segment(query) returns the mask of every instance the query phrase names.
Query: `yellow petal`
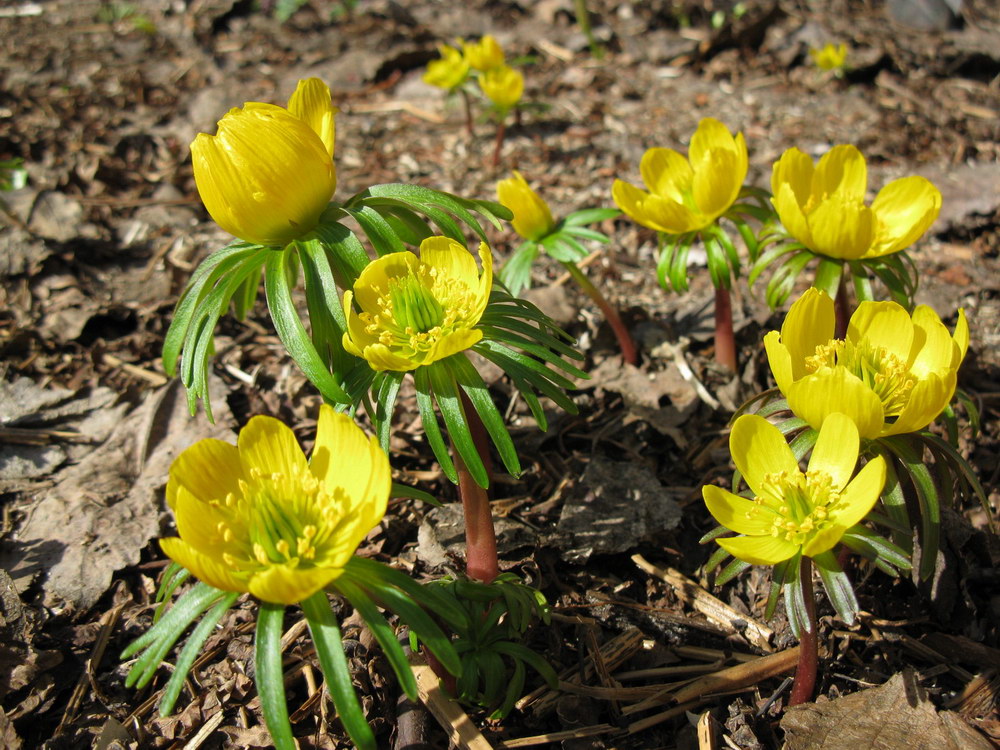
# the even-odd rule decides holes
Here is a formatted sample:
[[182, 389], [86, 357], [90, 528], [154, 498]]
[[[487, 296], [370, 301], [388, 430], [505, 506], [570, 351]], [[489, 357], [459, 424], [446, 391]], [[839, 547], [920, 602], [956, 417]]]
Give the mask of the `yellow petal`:
[[912, 317], [913, 326], [924, 333], [922, 346], [910, 366], [910, 371], [922, 379], [932, 372], [941, 374], [957, 368], [961, 361], [961, 349], [933, 309], [925, 305], [917, 305]]
[[443, 336], [437, 343], [428, 357], [429, 362], [437, 361], [466, 350], [482, 339], [483, 335], [482, 331], [477, 329], [462, 329]]
[[335, 188], [335, 175], [331, 158], [319, 136], [306, 123], [280, 107], [249, 102], [241, 109], [234, 109], [220, 121], [216, 137], [200, 134], [192, 144], [192, 162], [197, 188], [210, 215], [223, 229], [244, 240], [264, 245], [282, 246], [314, 229]]
[[187, 545], [205, 554], [221, 560], [222, 552], [231, 551], [232, 543], [226, 539], [220, 526], [233, 527], [233, 531], [242, 531], [242, 524], [238, 521], [231, 525], [231, 514], [210, 503], [201, 501], [182, 487], [177, 495], [174, 512], [178, 533]]
[[672, 149], [664, 148], [650, 148], [644, 154], [640, 163], [640, 173], [644, 183], [651, 193], [678, 203], [683, 203], [685, 193], [691, 189], [694, 174], [690, 164], [684, 156]]
[[803, 204], [797, 199], [793, 186], [789, 183], [781, 183], [777, 187], [771, 201], [782, 224], [791, 236], [807, 247], [812, 248], [814, 244], [806, 216], [803, 211]]
[[781, 341], [781, 334], [776, 331], [771, 331], [764, 336], [764, 344], [767, 357], [774, 379], [779, 390], [784, 393], [793, 381], [793, 366], [789, 350]]
[[743, 476], [747, 484], [755, 495], [762, 495], [763, 480], [767, 475], [785, 472], [795, 473], [799, 471], [797, 462], [784, 437], [776, 427], [758, 415], [743, 415], [736, 420], [730, 436], [730, 451], [735, 464]]
[[784, 184], [791, 192], [785, 200], [798, 205], [800, 215], [810, 199], [814, 168], [812, 160], [797, 148], [793, 147], [784, 152], [778, 161], [772, 165], [771, 190], [776, 199]]
[[968, 323], [963, 309], [958, 309], [958, 318], [954, 334], [954, 339], [959, 348], [960, 353], [959, 360], [959, 364], [963, 361], [967, 352], [969, 344], [970, 336]]
[[404, 277], [409, 275], [419, 268], [420, 262], [416, 255], [408, 250], [384, 255], [370, 262], [362, 271], [355, 283], [353, 289], [353, 295], [363, 311], [370, 312], [376, 312], [380, 310], [379, 299], [388, 293], [389, 280]]
[[199, 500], [206, 501], [214, 499], [222, 500], [230, 493], [239, 493], [239, 481], [242, 477], [242, 470], [239, 458], [239, 452], [235, 445], [214, 439], [204, 439], [187, 448], [175, 459], [170, 468], [166, 492], [167, 505], [173, 510], [179, 487], [183, 487]]
[[211, 557], [196, 550], [179, 538], [172, 537], [159, 540], [160, 546], [164, 553], [172, 560], [187, 569], [202, 582], [219, 589], [226, 591], [245, 592], [249, 590], [246, 581], [236, 575], [219, 559]]
[[477, 42], [462, 42], [464, 58], [473, 69], [484, 72], [504, 65], [505, 59], [504, 52], [495, 38], [487, 33]]
[[288, 605], [300, 602], [322, 589], [342, 573], [342, 568], [296, 568], [286, 565], [273, 565], [251, 576], [248, 585], [250, 593], [259, 599], [266, 602]]
[[524, 82], [523, 75], [518, 71], [505, 65], [486, 70], [478, 79], [481, 90], [500, 111], [505, 112], [517, 104], [523, 94]]
[[493, 257], [491, 249], [485, 242], [480, 242], [479, 254], [483, 270], [479, 280], [479, 286], [477, 299], [472, 320], [466, 321], [470, 325], [478, 323], [488, 304], [489, 299], [493, 286]]
[[551, 232], [555, 224], [548, 205], [528, 184], [521, 174], [514, 170], [513, 177], [502, 180], [497, 184], [498, 201], [513, 212], [512, 225], [517, 233], [526, 239], [533, 240], [542, 239]]
[[713, 485], [705, 485], [702, 489], [704, 501], [709, 511], [719, 524], [737, 533], [750, 535], [765, 536], [770, 534], [774, 519], [778, 517], [770, 508], [756, 503]]
[[792, 411], [815, 429], [820, 429], [828, 415], [835, 412], [842, 413], [854, 422], [861, 438], [872, 439], [880, 435], [883, 424], [883, 406], [877, 395], [860, 380], [842, 367], [826, 367], [792, 384], [785, 395]]
[[719, 152], [729, 152], [736, 156], [737, 152], [737, 147], [733, 137], [725, 125], [716, 119], [708, 117], [701, 120], [692, 138], [689, 149], [689, 157], [692, 167], [697, 171], [699, 167], [717, 157]]
[[720, 538], [716, 540], [719, 545], [736, 558], [755, 565], [774, 565], [792, 557], [800, 550], [800, 546], [781, 538], [769, 536], [765, 537], [730, 537]]
[[422, 363], [404, 357], [393, 352], [386, 346], [382, 344], [373, 344], [364, 348], [362, 356], [375, 371], [385, 371], [408, 372]]
[[339, 486], [349, 501], [349, 507], [359, 516], [358, 523], [365, 528], [365, 534], [379, 522], [384, 515], [391, 486], [391, 472], [388, 459], [376, 440], [365, 435], [361, 428], [346, 414], [338, 413], [329, 405], [323, 404], [320, 410], [315, 444], [310, 461], [310, 469], [332, 491]]
[[650, 197], [649, 193], [619, 179], [616, 179], [612, 187], [612, 197], [615, 203], [625, 214], [638, 223], [656, 231], [668, 231], [667, 229], [652, 222], [644, 208], [645, 201]]
[[909, 364], [914, 357], [915, 333], [914, 326], [910, 316], [903, 307], [894, 302], [888, 301], [875, 302], [866, 301], [861, 303], [852, 315], [848, 324], [847, 339], [854, 342], [868, 341], [873, 347], [882, 348], [898, 357], [904, 364]]
[[812, 242], [808, 247], [812, 250], [832, 258], [854, 260], [864, 255], [871, 247], [875, 237], [875, 218], [870, 208], [864, 205], [861, 201], [850, 198], [845, 199], [841, 194], [833, 194], [820, 202], [807, 218]]
[[839, 503], [831, 509], [829, 517], [830, 524], [812, 536], [803, 546], [803, 554], [813, 557], [831, 549], [840, 541], [846, 531], [861, 521], [871, 510], [878, 498], [884, 486], [886, 475], [885, 460], [880, 455], [866, 464], [858, 474], [843, 491]]
[[941, 194], [931, 182], [920, 176], [912, 176], [896, 180], [888, 184], [878, 193], [871, 207], [876, 217], [878, 229], [874, 245], [866, 257], [875, 257], [896, 252], [912, 245], [928, 230], [937, 218], [941, 207]]
[[813, 175], [811, 193], [816, 196], [829, 195], [837, 195], [845, 202], [853, 202], [862, 203], [866, 197], [867, 185], [867, 170], [864, 156], [852, 145], [837, 145], [821, 157]]
[[746, 175], [746, 170], [739, 170], [739, 157], [735, 150], [717, 150], [711, 153], [711, 158], [696, 166], [693, 184], [693, 193], [695, 204], [704, 216], [704, 226], [708, 225], [729, 208], [736, 201]]
[[[834, 302], [824, 291], [811, 287], [797, 300], [791, 306], [782, 325], [780, 342], [787, 348], [790, 355], [792, 381], [797, 380], [806, 375], [805, 358], [815, 355], [817, 347], [828, 344], [835, 334], [835, 313]], [[786, 393], [785, 388], [778, 386]]]
[[335, 140], [335, 116], [338, 111], [332, 104], [330, 90], [323, 81], [317, 78], [300, 80], [295, 91], [289, 99], [288, 108], [290, 113], [307, 123], [312, 130], [319, 136], [331, 158], [334, 154]]
[[833, 488], [837, 491], [842, 490], [848, 483], [856, 467], [860, 442], [857, 427], [850, 418], [838, 412], [833, 412], [824, 420], [816, 443], [812, 451], [808, 467], [809, 471], [824, 471], [833, 479]]
[[288, 476], [297, 476], [308, 469], [306, 459], [291, 429], [282, 422], [272, 417], [258, 415], [252, 418], [241, 431], [238, 438], [238, 445], [241, 461], [245, 475], [250, 476], [253, 468], [264, 474], [280, 473]]
[[448, 237], [439, 236], [425, 238], [420, 244], [420, 260], [427, 265], [437, 270], [439, 279], [444, 278], [458, 280], [470, 289], [476, 289], [479, 284], [479, 270], [474, 257], [466, 246]]
[[956, 388], [957, 378], [955, 371], [950, 371], [940, 375], [932, 372], [915, 384], [905, 406], [893, 423], [885, 425], [881, 434], [886, 436], [920, 431], [933, 421], [944, 409], [950, 401]]

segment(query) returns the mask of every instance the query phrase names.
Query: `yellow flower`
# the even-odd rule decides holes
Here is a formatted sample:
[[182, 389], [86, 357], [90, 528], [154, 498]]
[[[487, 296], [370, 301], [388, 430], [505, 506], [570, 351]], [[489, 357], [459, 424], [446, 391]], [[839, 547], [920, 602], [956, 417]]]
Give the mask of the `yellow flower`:
[[477, 42], [469, 42], [461, 41], [465, 59], [472, 68], [482, 73], [504, 65], [505, 61], [504, 53], [500, 45], [492, 35], [487, 34]]
[[329, 90], [318, 78], [300, 81], [287, 109], [273, 105], [253, 102], [231, 110], [219, 122], [216, 136], [200, 133], [190, 146], [196, 185], [208, 212], [221, 228], [239, 238], [257, 244], [282, 246], [312, 230], [330, 201], [336, 186], [336, 176], [332, 159], [334, 148], [334, 116], [337, 110], [332, 106]]
[[958, 369], [969, 346], [969, 328], [963, 311], [959, 309], [958, 322], [953, 336], [930, 307], [918, 305], [911, 317], [904, 308], [893, 302], [862, 302], [850, 319], [846, 339], [834, 339], [835, 320], [834, 303], [825, 292], [812, 288], [791, 306], [780, 332], [770, 331], [764, 341], [771, 370], [793, 413], [818, 429], [831, 412], [843, 412], [855, 422], [861, 437], [869, 439], [921, 430], [940, 414], [955, 393]]
[[814, 252], [833, 258], [848, 260], [879, 257], [900, 251], [912, 244], [933, 224], [941, 208], [941, 194], [931, 182], [917, 175], [895, 180], [884, 187], [869, 207], [864, 202], [867, 186], [866, 160], [853, 145], [838, 145], [822, 156], [815, 168], [810, 158], [796, 148], [788, 149], [773, 166], [771, 182], [772, 200], [782, 224], [793, 237]]
[[688, 158], [669, 148], [650, 148], [641, 159], [640, 172], [648, 192], [620, 180], [615, 181], [611, 192], [616, 204], [635, 221], [654, 230], [670, 234], [682, 234], [706, 228], [734, 204], [737, 198], [748, 170], [747, 148], [742, 133], [732, 136], [725, 125], [710, 117], [701, 120], [691, 142]]
[[497, 186], [498, 201], [513, 213], [512, 225], [518, 234], [528, 240], [540, 240], [551, 232], [555, 225], [550, 209], [546, 203], [528, 184], [519, 172], [514, 171], [512, 177], [500, 181]]
[[[447, 237], [437, 236], [425, 239], [420, 245], [420, 257], [408, 251], [387, 254], [373, 261], [363, 270], [351, 291], [344, 292], [344, 307], [349, 327], [343, 338], [344, 349], [356, 356], [366, 359], [374, 370], [408, 371], [432, 363], [469, 348], [482, 338], [482, 330], [475, 329], [487, 305], [493, 280], [491, 251], [485, 243], [481, 243], [479, 253], [484, 268], [481, 275], [473, 256], [465, 246]], [[362, 312], [355, 312], [353, 304], [355, 299]]]
[[884, 486], [886, 474], [885, 460], [880, 456], [867, 463], [852, 480], [859, 453], [859, 435], [854, 423], [844, 415], [835, 412], [823, 423], [805, 474], [801, 471], [792, 451], [777, 427], [758, 415], [743, 415], [735, 422], [730, 439], [730, 450], [735, 463], [754, 496], [752, 501], [712, 485], [703, 486], [703, 498], [713, 517], [723, 526], [744, 536], [717, 539], [719, 544], [736, 558], [752, 564], [773, 565], [800, 553], [812, 558], [833, 548], [847, 530], [862, 520], [872, 508]]
[[183, 452], [171, 466], [166, 495], [176, 519], [179, 536], [160, 540], [164, 552], [207, 584], [226, 591], [249, 592], [264, 601], [286, 605], [302, 601], [338, 577], [362, 540], [384, 515], [391, 484], [389, 461], [375, 438], [368, 438], [350, 418], [323, 404], [319, 416], [316, 441], [308, 462], [291, 429], [272, 417], [254, 416], [239, 434], [237, 446], [218, 440], [202, 440]]
[[443, 44], [438, 47], [441, 57], [428, 63], [427, 69], [421, 78], [428, 84], [451, 91], [461, 85], [467, 78], [469, 71], [469, 64], [459, 49]]
[[815, 65], [822, 70], [827, 71], [839, 70], [843, 68], [846, 62], [848, 49], [846, 44], [842, 43], [835, 45], [829, 42], [821, 48], [809, 48], [809, 55]]
[[497, 108], [505, 112], [509, 110], [518, 103], [523, 93], [524, 83], [523, 75], [518, 71], [506, 65], [490, 69], [481, 75], [479, 79], [479, 84], [482, 91]]

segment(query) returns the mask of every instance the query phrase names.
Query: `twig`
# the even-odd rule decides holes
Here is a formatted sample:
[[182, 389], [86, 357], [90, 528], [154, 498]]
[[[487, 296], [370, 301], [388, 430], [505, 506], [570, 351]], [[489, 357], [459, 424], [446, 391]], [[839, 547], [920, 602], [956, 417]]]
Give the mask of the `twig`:
[[421, 700], [447, 733], [451, 742], [461, 750], [492, 750], [491, 745], [475, 726], [469, 716], [461, 709], [457, 703], [445, 695], [438, 686], [438, 678], [421, 655], [415, 654], [409, 658], [417, 682], [418, 690]]
[[597, 724], [564, 731], [507, 740], [499, 744], [498, 748], [508, 749], [529, 747], [543, 744], [560, 743], [567, 740], [580, 739], [619, 732], [620, 728], [607, 724]]
[[[641, 555], [637, 554], [631, 557], [635, 564], [645, 571], [660, 578], [673, 587], [682, 600], [686, 601], [710, 620], [732, 632], [741, 634], [752, 644], [765, 651], [773, 651], [770, 642], [774, 632], [765, 625], [756, 621], [751, 617], [738, 612], [707, 592], [702, 587], [679, 572], [671, 568], [664, 570], [648, 562]], [[735, 623], [744, 623], [742, 628]]]

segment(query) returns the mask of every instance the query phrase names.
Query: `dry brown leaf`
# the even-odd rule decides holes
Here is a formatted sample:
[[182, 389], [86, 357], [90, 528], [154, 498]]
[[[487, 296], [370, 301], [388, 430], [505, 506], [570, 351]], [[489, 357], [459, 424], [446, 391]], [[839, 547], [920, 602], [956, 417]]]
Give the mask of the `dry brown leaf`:
[[785, 734], [785, 750], [855, 750], [860, 747], [875, 750], [991, 750], [992, 744], [952, 712], [938, 711], [911, 674], [897, 673], [884, 685], [827, 702], [806, 704], [789, 709], [781, 723]]

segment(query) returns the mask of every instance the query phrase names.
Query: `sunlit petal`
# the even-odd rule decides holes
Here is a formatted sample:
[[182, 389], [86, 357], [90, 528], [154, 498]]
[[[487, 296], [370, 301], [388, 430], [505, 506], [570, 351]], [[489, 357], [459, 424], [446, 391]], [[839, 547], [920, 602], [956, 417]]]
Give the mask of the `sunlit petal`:
[[833, 487], [839, 491], [845, 487], [853, 474], [858, 460], [859, 441], [858, 428], [850, 418], [839, 412], [834, 412], [825, 418], [816, 443], [811, 454], [808, 467], [809, 471], [822, 471], [829, 475], [833, 481]]
[[255, 470], [261, 473], [279, 472], [284, 474], [297, 475], [308, 469], [306, 458], [291, 429], [282, 422], [272, 417], [264, 416], [254, 416], [240, 432], [237, 443], [244, 475], [249, 476]]
[[936, 220], [941, 208], [941, 192], [929, 181], [917, 175], [896, 180], [888, 184], [878, 193], [871, 207], [877, 219], [878, 232], [868, 257], [875, 257], [896, 252], [910, 246], [924, 234]]
[[866, 196], [867, 186], [867, 169], [864, 157], [854, 145], [839, 145], [834, 147], [820, 158], [813, 175], [812, 190], [813, 195], [836, 195], [846, 202], [863, 202]]
[[865, 384], [841, 367], [826, 367], [794, 383], [785, 394], [793, 412], [815, 429], [820, 429], [827, 416], [837, 411], [851, 419], [856, 424], [860, 437], [872, 439], [880, 434], [883, 424], [884, 414], [881, 401]]
[[792, 557], [800, 551], [800, 546], [778, 537], [724, 537], [716, 540], [720, 546], [736, 558], [755, 565], [774, 565]]
[[766, 475], [784, 472], [798, 472], [798, 463], [784, 437], [776, 427], [758, 415], [743, 415], [736, 420], [730, 436], [730, 449], [734, 462], [755, 495], [762, 495], [762, 486]]
[[228, 494], [240, 491], [238, 481], [243, 478], [238, 449], [233, 445], [220, 440], [205, 439], [187, 448], [176, 458], [171, 466], [166, 491], [166, 500], [170, 508], [174, 507], [178, 489], [183, 487], [196, 498], [203, 501], [224, 499]]
[[705, 485], [702, 489], [704, 501], [709, 511], [719, 524], [737, 533], [751, 535], [769, 535], [777, 515], [768, 508], [713, 485]]

